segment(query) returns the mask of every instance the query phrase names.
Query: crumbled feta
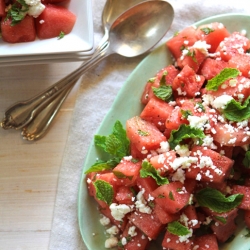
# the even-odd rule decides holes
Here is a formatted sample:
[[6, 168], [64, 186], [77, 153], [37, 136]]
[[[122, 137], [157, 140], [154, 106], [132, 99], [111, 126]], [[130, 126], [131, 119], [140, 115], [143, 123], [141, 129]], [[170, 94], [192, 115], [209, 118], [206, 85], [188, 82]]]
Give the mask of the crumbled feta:
[[133, 207], [131, 206], [130, 206], [123, 204], [117, 205], [119, 204], [113, 203], [110, 206], [111, 214], [114, 218], [115, 219], [119, 221], [123, 221], [122, 220], [126, 214], [132, 211]]
[[233, 98], [232, 96], [226, 95], [222, 95], [218, 97], [213, 101], [212, 106], [217, 109], [225, 109], [226, 104], [232, 100]]
[[117, 246], [118, 244], [118, 239], [116, 237], [112, 236], [110, 238], [106, 239], [105, 244], [105, 248], [112, 248]]
[[195, 128], [202, 129], [203, 131], [205, 124], [207, 124], [209, 120], [209, 117], [206, 115], [202, 115], [201, 117], [197, 116], [195, 116], [189, 115], [187, 119], [189, 122], [190, 127]]

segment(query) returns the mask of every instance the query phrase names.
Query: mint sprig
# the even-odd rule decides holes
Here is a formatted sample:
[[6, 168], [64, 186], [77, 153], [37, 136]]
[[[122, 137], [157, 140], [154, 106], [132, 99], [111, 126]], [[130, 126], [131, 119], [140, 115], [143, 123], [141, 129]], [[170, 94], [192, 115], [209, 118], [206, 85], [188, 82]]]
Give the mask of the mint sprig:
[[88, 169], [85, 173], [96, 172], [100, 169], [102, 171], [101, 169], [105, 170], [112, 169], [119, 163], [124, 156], [128, 156], [130, 153], [130, 142], [128, 138], [127, 139], [126, 131], [123, 127], [120, 121], [116, 121], [113, 127], [112, 134], [111, 134], [107, 136], [95, 135], [94, 140], [95, 145], [100, 148], [105, 152], [109, 154], [110, 158], [109, 160], [105, 161], [99, 161], [97, 162]]
[[178, 221], [174, 221], [169, 223], [168, 224], [167, 228], [168, 232], [169, 232], [175, 235], [180, 236], [185, 236], [189, 234], [190, 234], [190, 230], [179, 222]]
[[242, 103], [238, 102], [234, 99], [233, 99], [229, 102], [226, 105], [222, 112], [224, 115], [228, 120], [238, 122], [249, 119], [250, 117], [250, 97], [248, 97], [244, 102], [241, 106], [241, 104]]
[[231, 78], [233, 78], [237, 77], [240, 73], [240, 71], [234, 68], [224, 68], [222, 71], [213, 78], [209, 80], [208, 81], [206, 87], [207, 90], [211, 90], [214, 91], [218, 90], [219, 86], [227, 80]]
[[94, 182], [94, 186], [96, 190], [96, 198], [107, 203], [109, 206], [112, 202], [114, 197], [114, 191], [112, 185], [105, 181], [101, 180], [97, 180]]
[[178, 130], [172, 130], [171, 133], [169, 140], [169, 144], [171, 149], [174, 149], [177, 145], [181, 144], [179, 143], [185, 139], [191, 138], [195, 138], [199, 140], [201, 145], [202, 141], [202, 139], [205, 138], [205, 134], [204, 133], [201, 129], [195, 128], [190, 127], [190, 126], [185, 124], [181, 124]]
[[158, 185], [170, 184], [167, 178], [161, 176], [157, 170], [153, 167], [153, 165], [146, 160], [145, 159], [142, 163], [142, 167], [140, 171], [140, 177], [145, 178], [150, 176], [155, 179]]
[[220, 213], [227, 212], [233, 209], [238, 206], [241, 202], [243, 198], [243, 194], [237, 194], [231, 195], [227, 197], [219, 191], [215, 189], [207, 187], [207, 188], [202, 189], [196, 193], [195, 197], [199, 205], [203, 207], [206, 207], [212, 210], [212, 211]]

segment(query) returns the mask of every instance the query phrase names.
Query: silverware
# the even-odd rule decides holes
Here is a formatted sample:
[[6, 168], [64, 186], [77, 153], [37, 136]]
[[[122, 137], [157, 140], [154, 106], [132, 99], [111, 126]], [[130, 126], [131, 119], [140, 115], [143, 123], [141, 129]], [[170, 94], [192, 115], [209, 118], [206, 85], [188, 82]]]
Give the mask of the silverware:
[[116, 53], [126, 57], [132, 57], [140, 55], [151, 49], [165, 34], [172, 23], [174, 12], [172, 6], [168, 3], [164, 1], [155, 1], [151, 1], [143, 2], [131, 8], [118, 17], [111, 26], [107, 37], [107, 41], [102, 44], [92, 58], [73, 72], [42, 93], [35, 97], [25, 102], [14, 105], [6, 111], [4, 120], [0, 125], [5, 129], [14, 128], [18, 129], [27, 125], [35, 117], [61, 92], [72, 86], [81, 75], [94, 65], [99, 62], [104, 58], [114, 53]]

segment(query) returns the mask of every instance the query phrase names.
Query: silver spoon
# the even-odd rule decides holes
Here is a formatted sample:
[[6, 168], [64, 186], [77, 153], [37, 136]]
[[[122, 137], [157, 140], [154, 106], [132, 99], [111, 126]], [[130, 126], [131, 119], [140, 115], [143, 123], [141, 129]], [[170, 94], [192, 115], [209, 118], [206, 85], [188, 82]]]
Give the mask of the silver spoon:
[[[25, 139], [31, 141], [41, 139], [46, 133], [56, 115], [60, 109], [61, 106], [67, 97], [73, 87], [71, 86], [63, 91], [49, 103], [47, 107], [46, 107], [38, 114], [34, 117], [32, 121], [22, 128], [21, 136]], [[94, 55], [99, 52], [108, 39], [108, 35], [110, 26], [116, 19], [116, 18], [126, 10], [142, 1], [143, 0], [107, 0], [104, 7], [102, 14], [102, 24], [104, 32], [104, 35], [95, 51]]]
[[[174, 13], [172, 6], [167, 2], [150, 0], [152, 1], [143, 2], [131, 8], [118, 17], [114, 22], [110, 28], [109, 34], [109, 38], [100, 50], [98, 54], [97, 52], [89, 61], [55, 84], [45, 92], [26, 102], [23, 102], [13, 106], [5, 112], [5, 118], [1, 124], [3, 128], [9, 128], [14, 127], [18, 129], [26, 125], [33, 119], [34, 115], [39, 113], [57, 94], [73, 85], [78, 78], [91, 67], [109, 55], [116, 53], [126, 57], [132, 57], [140, 55], [151, 49], [165, 34], [169, 28], [172, 22]], [[27, 106], [32, 107], [32, 109], [27, 110]]]

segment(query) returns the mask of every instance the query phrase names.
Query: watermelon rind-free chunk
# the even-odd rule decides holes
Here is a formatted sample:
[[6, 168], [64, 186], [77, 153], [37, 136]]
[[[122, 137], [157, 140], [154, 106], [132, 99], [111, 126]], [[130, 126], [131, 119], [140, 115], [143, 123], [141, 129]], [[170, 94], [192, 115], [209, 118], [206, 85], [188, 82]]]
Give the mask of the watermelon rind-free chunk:
[[62, 6], [50, 4], [47, 4], [45, 9], [44, 10], [35, 20], [36, 27], [37, 33], [38, 38], [43, 39], [58, 37], [61, 33], [66, 34], [64, 35], [69, 34], [72, 30], [76, 21], [76, 16], [70, 11], [66, 8]]
[[1, 22], [1, 28], [2, 38], [5, 42], [12, 43], [30, 42], [35, 40], [36, 36], [36, 31], [35, 26], [34, 19], [32, 16], [26, 15], [24, 19], [18, 23], [13, 26], [12, 24], [11, 26], [11, 19], [7, 19], [3, 18]]

